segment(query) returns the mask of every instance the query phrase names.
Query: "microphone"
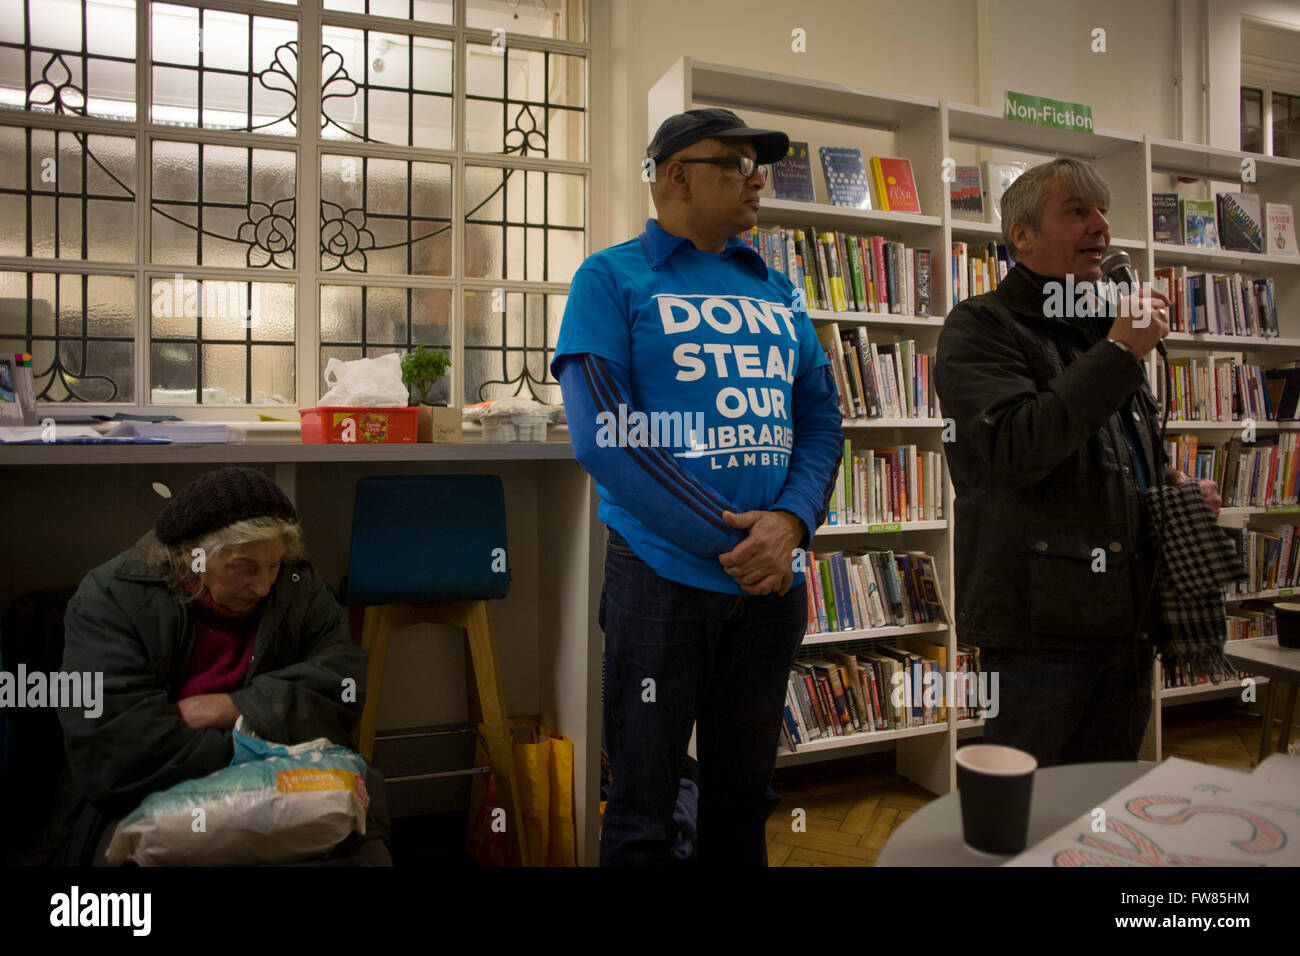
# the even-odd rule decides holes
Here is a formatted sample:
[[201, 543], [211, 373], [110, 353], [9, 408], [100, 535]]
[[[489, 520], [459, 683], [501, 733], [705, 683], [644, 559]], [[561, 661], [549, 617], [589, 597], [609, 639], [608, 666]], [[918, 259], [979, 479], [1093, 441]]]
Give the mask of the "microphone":
[[[1129, 255], [1123, 250], [1112, 247], [1107, 250], [1102, 259], [1100, 265], [1104, 275], [1109, 279], [1118, 283], [1123, 283], [1131, 288], [1138, 287], [1138, 280]], [[1164, 359], [1168, 360], [1167, 349], [1163, 338], [1157, 342], [1156, 347], [1159, 353]]]

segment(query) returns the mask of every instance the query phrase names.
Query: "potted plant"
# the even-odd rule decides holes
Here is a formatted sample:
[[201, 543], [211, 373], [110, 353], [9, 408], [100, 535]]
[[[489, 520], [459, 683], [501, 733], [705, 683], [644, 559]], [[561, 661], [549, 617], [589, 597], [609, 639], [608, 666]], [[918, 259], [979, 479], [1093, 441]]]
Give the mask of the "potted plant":
[[442, 442], [459, 441], [461, 437], [461, 417], [459, 409], [430, 405], [427, 401], [428, 393], [449, 369], [451, 362], [446, 353], [440, 350], [425, 350], [424, 344], [420, 344], [401, 359], [402, 382], [410, 389], [414, 389], [419, 395], [419, 442]]

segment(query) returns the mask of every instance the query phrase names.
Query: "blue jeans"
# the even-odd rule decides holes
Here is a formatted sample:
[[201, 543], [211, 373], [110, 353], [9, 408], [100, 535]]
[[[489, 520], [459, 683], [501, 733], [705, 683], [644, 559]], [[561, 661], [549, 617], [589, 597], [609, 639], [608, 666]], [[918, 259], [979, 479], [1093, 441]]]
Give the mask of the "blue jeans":
[[1120, 639], [1112, 642], [1090, 643], [1056, 640], [1044, 647], [1007, 649], [988, 647], [981, 648], [981, 668], [987, 672], [999, 672], [999, 714], [984, 725], [983, 742], [1016, 747], [1034, 755], [1040, 766], [1108, 761], [1137, 760], [1152, 706], [1151, 698], [1153, 651], [1146, 641], [1135, 654], [1132, 640]]
[[782, 596], [733, 595], [693, 588], [662, 578], [632, 552], [623, 538], [610, 530], [599, 619], [605, 635], [604, 729], [612, 776], [600, 847], [600, 865], [664, 865], [669, 863], [676, 830], [673, 813], [692, 727], [696, 723], [700, 784], [697, 856], [701, 864], [766, 865], [765, 821], [780, 801], [771, 787], [790, 668], [806, 628], [806, 598], [803, 584]]

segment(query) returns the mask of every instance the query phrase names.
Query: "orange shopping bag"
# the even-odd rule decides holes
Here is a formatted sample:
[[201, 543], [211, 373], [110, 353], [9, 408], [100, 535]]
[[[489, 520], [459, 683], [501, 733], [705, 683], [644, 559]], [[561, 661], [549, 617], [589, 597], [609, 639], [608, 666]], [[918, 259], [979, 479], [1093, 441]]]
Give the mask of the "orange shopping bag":
[[[576, 827], [574, 818], [573, 741], [529, 718], [517, 720], [513, 729], [513, 757], [526, 842], [530, 859], [535, 865], [576, 866]], [[495, 779], [490, 775], [478, 775], [472, 784], [466, 849], [481, 865], [503, 867], [508, 859], [504, 815], [492, 813], [500, 807]], [[479, 741], [475, 753], [475, 763], [487, 764], [488, 758]]]

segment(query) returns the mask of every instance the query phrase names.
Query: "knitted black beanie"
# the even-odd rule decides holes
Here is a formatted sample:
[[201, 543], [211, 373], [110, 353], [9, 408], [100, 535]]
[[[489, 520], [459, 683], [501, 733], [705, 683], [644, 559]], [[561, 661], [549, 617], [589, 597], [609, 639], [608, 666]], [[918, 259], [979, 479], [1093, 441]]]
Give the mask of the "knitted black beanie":
[[248, 467], [230, 466], [206, 473], [193, 481], [169, 501], [157, 518], [155, 532], [159, 541], [167, 545], [174, 545], [220, 529], [240, 520], [263, 516], [274, 516], [296, 521], [297, 515], [292, 503], [276, 484], [261, 471]]

